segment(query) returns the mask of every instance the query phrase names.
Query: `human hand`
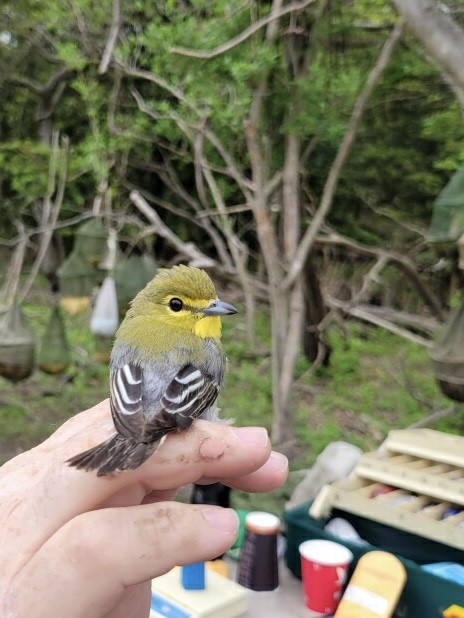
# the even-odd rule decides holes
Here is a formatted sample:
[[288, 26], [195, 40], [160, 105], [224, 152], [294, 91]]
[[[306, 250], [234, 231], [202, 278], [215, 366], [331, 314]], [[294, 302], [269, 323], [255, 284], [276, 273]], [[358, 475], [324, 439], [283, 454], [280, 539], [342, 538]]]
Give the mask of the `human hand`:
[[69, 457], [102, 441], [114, 432], [108, 399], [93, 408], [70, 419], [45, 442], [8, 462], [0, 470], [0, 616], [7, 618], [43, 618], [56, 615], [68, 618], [136, 618], [149, 616], [151, 579], [168, 571], [174, 566], [211, 559], [225, 552], [234, 542], [238, 524], [233, 510], [213, 506], [183, 504], [172, 501], [177, 489], [188, 483], [211, 483], [217, 481], [245, 491], [267, 491], [282, 485], [288, 472], [285, 456], [272, 452], [266, 430], [259, 428], [238, 428], [197, 420], [187, 432], [170, 434], [151, 458], [137, 469], [102, 478], [70, 467], [63, 462]]

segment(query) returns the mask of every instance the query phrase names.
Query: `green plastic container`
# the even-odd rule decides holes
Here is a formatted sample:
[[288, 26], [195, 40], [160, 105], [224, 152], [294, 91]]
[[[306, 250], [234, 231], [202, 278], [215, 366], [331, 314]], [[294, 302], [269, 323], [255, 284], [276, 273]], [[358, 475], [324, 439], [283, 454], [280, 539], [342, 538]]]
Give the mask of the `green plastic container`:
[[286, 564], [295, 577], [301, 578], [300, 557], [298, 547], [303, 541], [311, 539], [324, 539], [340, 543], [350, 549], [354, 556], [354, 560], [348, 575], [349, 579], [358, 560], [364, 553], [378, 549], [394, 553], [405, 566], [407, 573], [407, 582], [394, 614], [394, 618], [442, 618], [444, 609], [454, 604], [464, 605], [464, 586], [429, 573], [421, 568], [420, 564], [435, 562], [454, 562], [464, 565], [464, 553], [458, 549], [435, 542], [365, 518], [335, 509], [332, 513], [332, 517], [342, 517], [350, 522], [361, 537], [370, 544], [362, 546], [342, 540], [323, 530], [329, 519], [316, 520], [307, 514], [312, 503], [308, 502], [285, 513], [283, 518], [286, 529], [287, 541]]

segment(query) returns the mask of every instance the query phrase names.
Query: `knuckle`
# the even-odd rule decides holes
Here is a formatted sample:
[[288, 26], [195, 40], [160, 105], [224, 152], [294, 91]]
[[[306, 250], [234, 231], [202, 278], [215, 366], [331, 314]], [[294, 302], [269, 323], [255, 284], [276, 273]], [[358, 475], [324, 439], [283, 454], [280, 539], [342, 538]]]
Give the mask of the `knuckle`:
[[70, 564], [83, 575], [94, 572], [102, 562], [106, 553], [101, 551], [101, 543], [102, 535], [100, 530], [101, 524], [98, 517], [94, 517], [92, 512], [77, 516], [65, 525], [62, 529], [65, 539], [61, 540], [66, 551], [67, 562]]

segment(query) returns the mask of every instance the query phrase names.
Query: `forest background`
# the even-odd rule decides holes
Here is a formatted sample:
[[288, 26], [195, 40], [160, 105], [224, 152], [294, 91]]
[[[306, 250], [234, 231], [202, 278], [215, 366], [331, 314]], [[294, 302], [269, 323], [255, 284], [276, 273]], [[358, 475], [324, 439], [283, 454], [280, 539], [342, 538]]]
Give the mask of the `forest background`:
[[[224, 341], [231, 365], [220, 405], [240, 423], [265, 424], [271, 431], [276, 446], [291, 455], [294, 468], [308, 465], [329, 441], [344, 438], [366, 449], [376, 448], [390, 429], [419, 424], [462, 434], [464, 422], [463, 410], [437, 388], [429, 356], [436, 334], [462, 300], [462, 279], [455, 242], [464, 230], [462, 210], [438, 210], [435, 199], [464, 162], [464, 5], [461, 0], [440, 4], [426, 0], [383, 1], [302, 0], [298, 2], [239, 0], [130, 1], [116, 0], [4, 0], [0, 8], [0, 244], [3, 305], [18, 299], [39, 343], [43, 337], [53, 303], [59, 298], [59, 267], [75, 246], [78, 227], [97, 217], [118, 245], [118, 259], [149, 254], [162, 266], [185, 261], [207, 268], [223, 294], [241, 306], [240, 318], [226, 323]], [[60, 377], [38, 373], [15, 385], [0, 378], [0, 446], [3, 460], [44, 438], [64, 419], [107, 396], [107, 366], [96, 361], [86, 312], [65, 319], [71, 362]], [[442, 35], [446, 52], [434, 41]]]

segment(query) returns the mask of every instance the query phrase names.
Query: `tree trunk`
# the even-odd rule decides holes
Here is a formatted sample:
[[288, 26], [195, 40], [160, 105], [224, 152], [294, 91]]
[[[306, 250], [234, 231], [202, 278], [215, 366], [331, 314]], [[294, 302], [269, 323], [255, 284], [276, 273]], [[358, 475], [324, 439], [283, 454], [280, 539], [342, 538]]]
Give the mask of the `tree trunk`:
[[303, 287], [305, 314], [303, 334], [303, 350], [306, 357], [311, 363], [317, 362], [320, 364], [328, 365], [331, 351], [325, 340], [324, 334], [319, 332], [318, 326], [321, 322], [327, 313], [321, 291], [319, 278], [315, 267], [312, 252], [307, 257], [303, 274]]
[[[279, 368], [277, 400], [278, 404], [275, 410], [272, 437], [275, 442], [280, 444], [294, 441], [293, 386], [295, 367], [300, 349], [304, 312], [303, 290], [300, 277], [287, 293], [281, 289], [281, 279], [277, 290], [278, 304], [274, 310], [272, 319], [279, 325], [279, 347], [276, 351], [276, 362]], [[287, 268], [292, 263], [299, 240], [300, 234], [301, 203], [300, 190], [300, 165], [301, 143], [299, 136], [288, 134], [285, 141], [285, 157], [282, 180], [282, 254]]]

